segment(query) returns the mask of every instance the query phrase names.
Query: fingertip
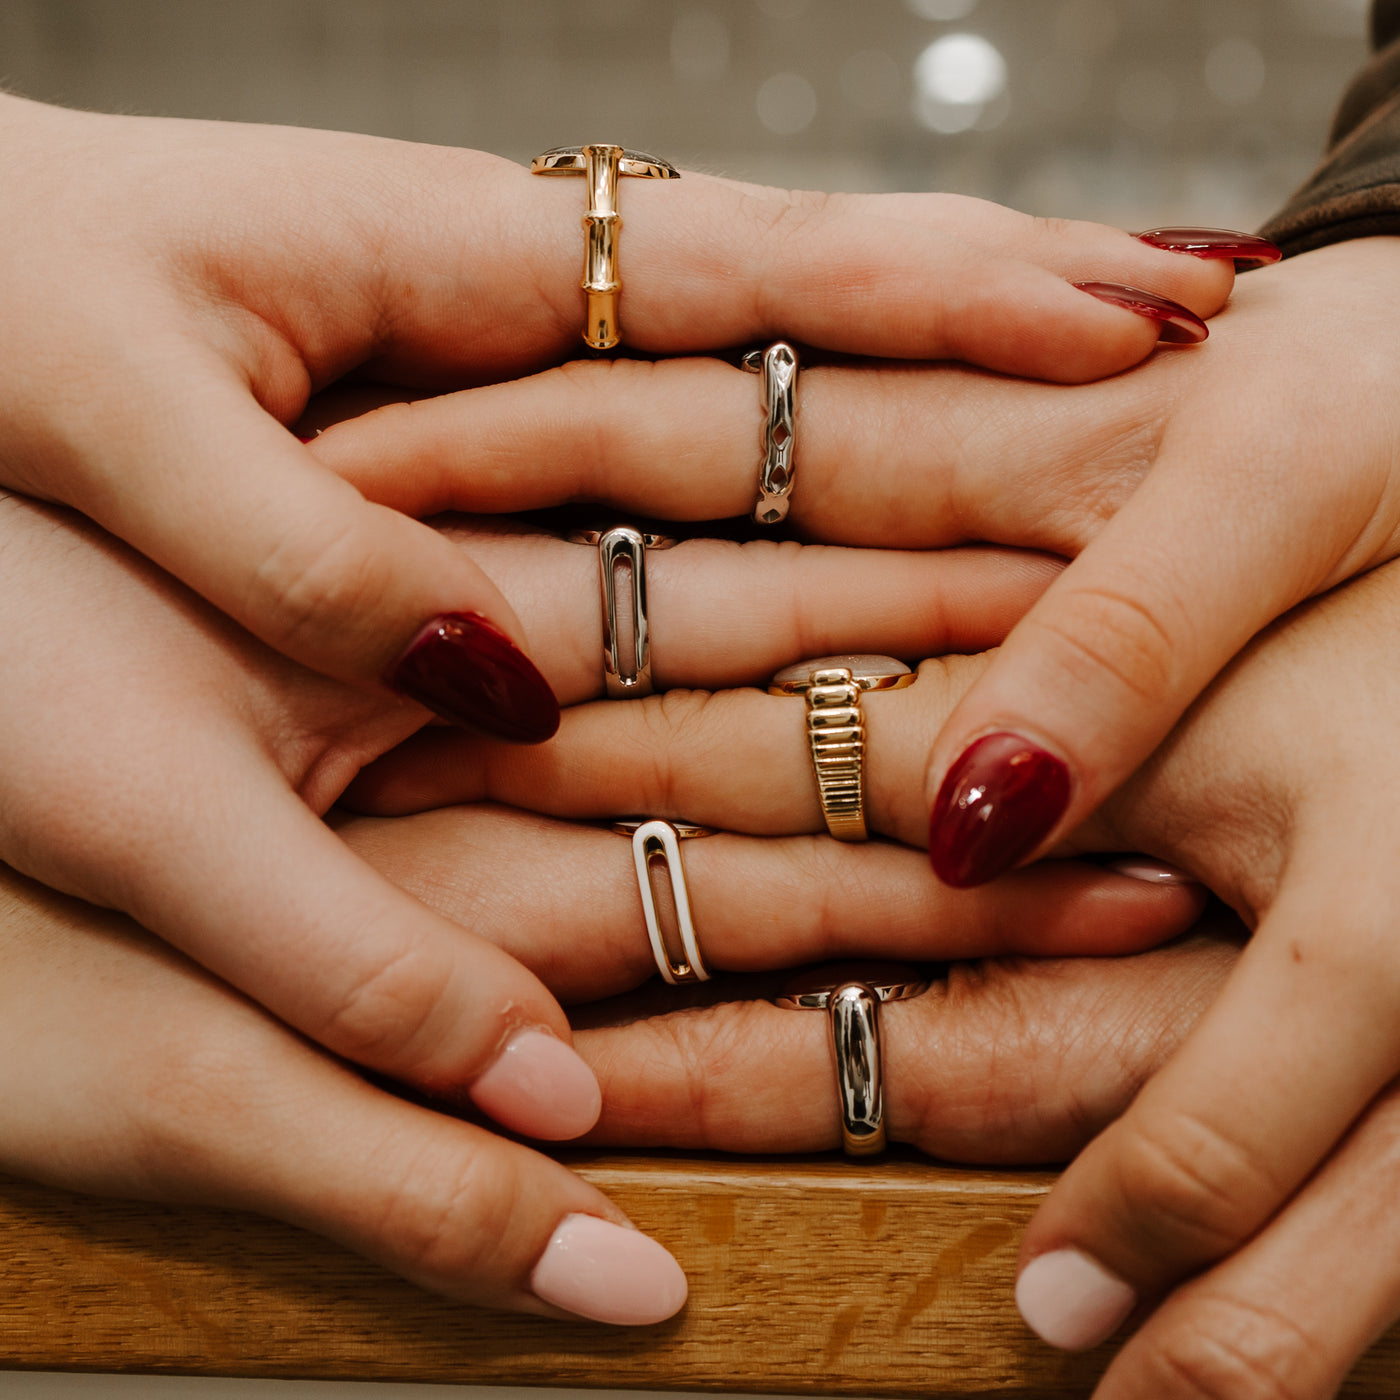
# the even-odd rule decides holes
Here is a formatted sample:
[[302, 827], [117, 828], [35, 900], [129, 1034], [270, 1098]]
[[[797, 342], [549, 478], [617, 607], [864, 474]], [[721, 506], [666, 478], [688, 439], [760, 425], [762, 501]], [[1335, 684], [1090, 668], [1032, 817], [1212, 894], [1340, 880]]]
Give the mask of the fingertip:
[[531, 1027], [512, 1036], [497, 1057], [471, 1085], [468, 1093], [475, 1104], [505, 1128], [539, 1139], [555, 1141], [576, 1138], [596, 1125], [602, 1109], [601, 1091], [593, 1071], [571, 1047], [546, 1030]]
[[531, 1275], [530, 1284], [537, 1297], [554, 1306], [594, 1321], [627, 1326], [647, 1325], [663, 1321], [682, 1309], [688, 1296], [688, 1283], [679, 1263], [663, 1245], [639, 1231], [585, 1213], [567, 1215], [554, 1232]]
[[1077, 1351], [1094, 1347], [1112, 1335], [1129, 1316], [1138, 1302], [1134, 1289], [1084, 1252], [1074, 1248], [1062, 1248], [1039, 1255], [1023, 1268], [1015, 1284], [1015, 1301], [1025, 1323], [1047, 1344], [1062, 1350]]
[[551, 686], [527, 655], [491, 620], [477, 613], [450, 613], [437, 616], [421, 628], [385, 677], [386, 684], [451, 722], [517, 743], [538, 744], [552, 737], [560, 726], [560, 706]]
[[1044, 843], [1069, 808], [1072, 788], [1069, 765], [1040, 745], [1016, 733], [1002, 731], [981, 736], [968, 745], [948, 768], [930, 812], [929, 857], [936, 876], [954, 889], [985, 884], [1014, 867]]

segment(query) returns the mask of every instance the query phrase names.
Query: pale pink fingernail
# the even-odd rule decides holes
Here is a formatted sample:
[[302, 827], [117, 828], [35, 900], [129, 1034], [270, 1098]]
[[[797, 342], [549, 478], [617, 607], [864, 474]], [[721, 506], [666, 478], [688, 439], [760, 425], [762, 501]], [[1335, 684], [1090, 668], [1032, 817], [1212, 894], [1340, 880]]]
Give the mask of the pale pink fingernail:
[[1105, 868], [1130, 878], [1154, 884], [1175, 886], [1194, 885], [1199, 883], [1193, 876], [1169, 864], [1138, 855], [1128, 855], [1106, 862]]
[[1071, 1247], [1041, 1254], [1022, 1270], [1015, 1287], [1016, 1304], [1026, 1324], [1051, 1346], [1067, 1350], [1082, 1350], [1096, 1345], [1114, 1333], [1136, 1306], [1136, 1295], [1131, 1286], [1084, 1253]]
[[688, 1290], [687, 1278], [676, 1260], [662, 1245], [640, 1232], [586, 1214], [567, 1215], [553, 1234], [531, 1276], [531, 1287], [537, 1296], [556, 1307], [596, 1321], [624, 1325], [643, 1325], [659, 1322], [674, 1315], [686, 1301]]
[[530, 1029], [519, 1032], [509, 1040], [500, 1055], [470, 1086], [469, 1094], [476, 1105], [503, 1126], [529, 1136], [551, 1140], [569, 1139], [584, 1133], [596, 1123], [601, 1109], [601, 1093], [593, 1070], [566, 1044], [544, 1030]]

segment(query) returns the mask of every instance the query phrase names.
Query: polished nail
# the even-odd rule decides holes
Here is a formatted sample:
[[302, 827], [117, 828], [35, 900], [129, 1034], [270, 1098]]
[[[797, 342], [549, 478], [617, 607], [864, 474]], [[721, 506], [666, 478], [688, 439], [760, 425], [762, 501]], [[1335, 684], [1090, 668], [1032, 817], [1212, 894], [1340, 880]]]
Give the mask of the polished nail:
[[559, 704], [543, 675], [507, 636], [478, 614], [441, 615], [421, 630], [386, 679], [389, 685], [450, 721], [516, 742], [534, 743], [549, 739], [559, 727]]
[[1066, 1350], [1080, 1350], [1097, 1345], [1113, 1334], [1135, 1308], [1137, 1299], [1133, 1288], [1086, 1254], [1070, 1247], [1040, 1255], [1023, 1269], [1016, 1282], [1015, 1295], [1018, 1308], [1027, 1325], [1049, 1345]]
[[1104, 862], [1106, 868], [1126, 877], [1158, 885], [1171, 886], [1191, 886], [1199, 883], [1193, 876], [1171, 865], [1140, 855], [1128, 855]]
[[475, 1104], [504, 1127], [529, 1136], [549, 1140], [565, 1140], [579, 1136], [596, 1124], [601, 1108], [601, 1092], [594, 1072], [571, 1047], [546, 1031], [531, 1028], [512, 1036], [498, 1057], [471, 1085], [468, 1093]]
[[970, 745], [949, 769], [934, 805], [930, 822], [930, 858], [935, 872], [944, 883], [958, 888], [981, 885], [1010, 869], [1042, 843], [1064, 813], [1070, 800], [1070, 772], [1064, 762], [1019, 735], [1003, 732], [984, 736]]
[[1118, 284], [1099, 282], [1075, 282], [1074, 286], [1104, 302], [1121, 307], [1158, 323], [1160, 340], [1171, 343], [1198, 343], [1206, 339], [1209, 333], [1206, 324], [1186, 307], [1150, 292]]
[[1139, 240], [1159, 249], [1189, 254], [1208, 259], [1232, 259], [1239, 271], [1270, 265], [1282, 259], [1282, 251], [1269, 240], [1253, 235], [1229, 230], [1201, 228], [1163, 228], [1145, 231], [1135, 235]]
[[681, 1310], [689, 1290], [684, 1273], [669, 1251], [645, 1234], [591, 1215], [566, 1215], [550, 1238], [530, 1278], [530, 1287], [547, 1303], [598, 1322], [614, 1322], [626, 1327], [641, 1327], [650, 1322], [662, 1322]]

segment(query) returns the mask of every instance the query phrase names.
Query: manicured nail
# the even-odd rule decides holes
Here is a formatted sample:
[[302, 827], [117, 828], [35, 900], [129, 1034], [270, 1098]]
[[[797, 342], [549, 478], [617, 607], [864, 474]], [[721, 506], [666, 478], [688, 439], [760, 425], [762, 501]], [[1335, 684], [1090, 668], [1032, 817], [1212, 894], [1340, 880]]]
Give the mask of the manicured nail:
[[673, 1316], [685, 1303], [688, 1291], [687, 1279], [674, 1257], [660, 1244], [640, 1232], [589, 1215], [573, 1214], [566, 1216], [552, 1236], [531, 1275], [531, 1287], [539, 1298], [557, 1307], [592, 1320], [623, 1325], [647, 1325]]
[[1282, 251], [1269, 240], [1253, 235], [1230, 230], [1201, 228], [1164, 228], [1145, 231], [1134, 236], [1152, 246], [1168, 251], [1185, 253], [1208, 259], [1232, 259], [1239, 271], [1270, 265], [1282, 259]]
[[528, 1029], [513, 1035], [495, 1061], [470, 1085], [469, 1094], [474, 1103], [501, 1125], [528, 1136], [549, 1140], [564, 1140], [579, 1136], [596, 1124], [601, 1108], [601, 1092], [594, 1072], [570, 1046], [544, 1030]]
[[984, 736], [970, 745], [949, 769], [934, 805], [930, 823], [930, 858], [935, 872], [944, 883], [956, 887], [978, 886], [1009, 870], [1043, 841], [1066, 810], [1070, 796], [1070, 773], [1064, 762], [1019, 735], [1003, 732]]
[[450, 721], [516, 742], [539, 743], [551, 737], [559, 727], [560, 711], [556, 697], [540, 672], [507, 636], [479, 615], [459, 613], [439, 616], [422, 629], [385, 680], [389, 685]]
[[1049, 1345], [1066, 1350], [1082, 1350], [1096, 1345], [1114, 1333], [1137, 1305], [1133, 1288], [1080, 1250], [1065, 1248], [1038, 1256], [1020, 1273], [1015, 1290], [1016, 1303], [1025, 1322]]
[[1105, 862], [1105, 868], [1130, 878], [1158, 885], [1175, 886], [1195, 885], [1199, 883], [1193, 876], [1171, 865], [1138, 855], [1128, 855]]
[[1078, 282], [1073, 285], [1104, 302], [1122, 307], [1159, 324], [1159, 340], [1171, 343], [1199, 343], [1208, 337], [1208, 328], [1200, 318], [1184, 306], [1147, 291], [1118, 284], [1099, 282]]

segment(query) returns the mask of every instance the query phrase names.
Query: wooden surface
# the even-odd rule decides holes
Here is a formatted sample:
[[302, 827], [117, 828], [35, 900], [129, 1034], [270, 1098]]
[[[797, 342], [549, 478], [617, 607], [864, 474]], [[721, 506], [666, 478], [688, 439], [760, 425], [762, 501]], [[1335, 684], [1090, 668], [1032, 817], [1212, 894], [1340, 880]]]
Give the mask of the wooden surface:
[[[826, 1159], [765, 1161], [582, 1155], [567, 1159], [677, 1254], [691, 1279], [691, 1299], [680, 1318], [646, 1329], [613, 1329], [473, 1310], [436, 1298], [312, 1235], [248, 1215], [117, 1202], [71, 1195], [0, 1176], [0, 1369], [89, 1370], [567, 1386], [602, 1386], [869, 1395], [992, 1396], [1060, 1400], [1088, 1394], [1110, 1353], [1064, 1356], [1038, 1344], [1015, 1314], [1010, 1290], [1019, 1232], [1052, 1178], [1044, 1173], [957, 1171], [894, 1154], [876, 1166]], [[1358, 1366], [1346, 1395], [1400, 1395], [1400, 1335], [1391, 1334]]]

